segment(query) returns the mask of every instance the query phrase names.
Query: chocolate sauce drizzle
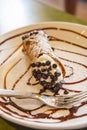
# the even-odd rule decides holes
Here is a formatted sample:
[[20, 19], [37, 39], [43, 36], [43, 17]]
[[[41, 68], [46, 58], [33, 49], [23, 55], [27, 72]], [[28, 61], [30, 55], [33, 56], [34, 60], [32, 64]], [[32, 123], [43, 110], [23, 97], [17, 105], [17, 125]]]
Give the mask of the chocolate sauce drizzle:
[[[16, 118], [20, 118], [24, 119], [26, 118], [27, 120], [32, 118], [33, 119], [41, 119], [39, 118], [43, 119], [46, 118], [56, 120], [60, 120], [60, 122], [63, 122], [71, 119], [78, 118], [85, 116], [87, 116], [87, 112], [86, 114], [82, 114], [78, 116], [75, 115], [75, 114], [78, 110], [81, 107], [87, 104], [87, 101], [83, 102], [78, 106], [73, 106], [72, 108], [52, 109], [51, 108], [47, 110], [48, 112], [49, 113], [50, 110], [50, 114], [49, 114], [45, 113], [41, 113], [33, 115], [32, 112], [36, 110], [40, 111], [38, 110], [47, 106], [45, 105], [44, 104], [39, 107], [32, 110], [28, 110], [23, 108], [19, 106], [15, 103], [9, 98], [9, 100], [6, 98], [2, 98], [1, 102], [0, 100], [0, 104], [1, 108], [0, 109], [7, 114], [15, 117]], [[87, 39], [87, 36], [75, 31], [69, 29], [61, 28], [51, 27], [47, 27], [49, 28], [40, 28], [36, 30], [54, 30], [58, 31], [58, 30], [62, 31], [69, 32], [76, 34], [86, 39]], [[50, 37], [50, 41], [61, 41], [67, 44], [71, 44], [73, 46], [77, 46], [75, 47], [81, 48], [85, 50], [87, 50], [87, 48], [84, 46], [82, 46], [78, 44], [68, 41], [64, 40], [51, 36]], [[8, 41], [14, 38], [16, 38], [31, 31], [34, 31], [32, 30], [28, 30], [30, 31], [26, 31], [15, 35], [7, 38], [3, 40], [0, 44], [0, 46], [4, 44]], [[69, 116], [53, 117], [49, 115], [54, 114], [58, 111], [60, 111], [61, 110], [68, 110], [70, 113], [67, 115]], [[7, 77], [9, 73], [21, 60], [21, 57], [7, 72], [4, 78], [4, 88], [7, 89], [6, 84]], [[87, 55], [82, 54], [75, 52], [62, 49], [58, 48], [54, 48], [54, 52], [56, 50], [62, 51], [66, 53], [66, 52], [77, 55], [84, 57], [87, 57]], [[27, 70], [21, 75], [20, 76], [15, 82], [12, 87], [12, 89], [15, 89], [16, 85], [17, 85], [19, 81], [20, 83], [21, 77], [22, 79], [29, 70], [30, 68], [30, 66], [28, 66]], [[1, 66], [11, 57], [15, 54], [22, 45], [21, 43], [10, 55], [9, 53], [9, 56], [5, 59], [4, 60], [0, 65]], [[83, 68], [87, 69], [87, 66], [84, 64], [80, 63], [76, 61], [74, 61], [60, 57], [62, 60], [76, 64], [78, 64], [80, 66], [85, 67]], [[82, 79], [81, 80], [67, 83], [65, 83], [65, 85], [76, 84], [83, 82], [87, 80], [87, 77], [86, 77]], [[70, 78], [73, 74], [74, 76], [74, 72], [73, 67], [66, 65], [64, 66], [71, 68], [71, 73], [64, 78]], [[14, 111], [10, 109], [11, 108], [7, 106], [9, 105], [12, 106], [17, 109], [26, 114], [19, 114], [19, 113]], [[80, 91], [71, 90], [67, 90], [70, 91], [74, 92], [78, 92]], [[61, 88], [64, 90], [65, 90], [65, 88]], [[1, 54], [1, 49], [0, 52]], [[35, 83], [34, 85], [36, 85]]]
[[0, 65], [0, 66], [4, 64], [12, 55], [14, 55], [15, 52], [16, 54], [17, 50], [19, 50], [22, 45], [21, 43], [9, 56], [5, 59], [4, 60]]
[[82, 48], [86, 50], [87, 48], [87, 47], [82, 46], [78, 44], [65, 40], [60, 39], [53, 36], [50, 36], [49, 39], [51, 41], [59, 41], [69, 44]]

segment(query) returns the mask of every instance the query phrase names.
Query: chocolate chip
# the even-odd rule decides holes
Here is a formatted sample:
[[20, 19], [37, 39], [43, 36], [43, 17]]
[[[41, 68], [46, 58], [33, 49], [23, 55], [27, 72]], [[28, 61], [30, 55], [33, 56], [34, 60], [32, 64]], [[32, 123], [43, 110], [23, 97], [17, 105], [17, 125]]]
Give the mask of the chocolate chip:
[[29, 32], [31, 33], [28, 35], [32, 36], [33, 34], [33, 32]]
[[51, 78], [53, 82], [57, 80], [59, 78], [57, 76], [50, 74], [50, 78]]
[[36, 73], [36, 69], [35, 68], [32, 72], [32, 74], [35, 74]]
[[43, 72], [47, 71], [47, 69], [41, 69], [42, 73]]
[[43, 73], [42, 76], [43, 79], [47, 79], [48, 77], [48, 75]]
[[66, 89], [64, 92], [64, 94], [68, 94], [69, 93]]
[[40, 73], [38, 74], [37, 75], [36, 79], [40, 81], [42, 76]]
[[46, 83], [46, 81], [45, 80], [41, 81], [40, 82], [40, 83], [43, 87]]
[[53, 89], [54, 92], [58, 92], [62, 85], [61, 83], [56, 83]]
[[48, 40], [50, 39], [50, 36], [47, 36]]
[[51, 86], [53, 86], [54, 88], [55, 82], [52, 78], [51, 82]]
[[44, 80], [39, 82], [41, 83], [40, 84], [46, 89], [50, 89], [51, 87], [51, 83], [47, 82]]
[[57, 91], [58, 93], [59, 89], [58, 87], [54, 87], [53, 89], [52, 87], [52, 91], [56, 93]]
[[50, 78], [53, 79], [54, 79], [54, 75], [50, 74]]
[[57, 64], [53, 64], [53, 68], [57, 68]]
[[51, 49], [54, 51], [56, 49], [52, 47]]
[[33, 34], [37, 35], [39, 32], [38, 31], [34, 31]]
[[25, 40], [25, 36], [24, 37], [23, 35], [22, 40]]
[[41, 66], [41, 62], [36, 62], [36, 66], [39, 67]]
[[52, 63], [49, 61], [50, 60], [46, 61], [46, 65], [48, 66]]
[[31, 66], [34, 67], [37, 65], [34, 63], [32, 63]]
[[27, 85], [31, 85], [30, 82], [27, 82]]
[[51, 83], [47, 82], [45, 86], [43, 86], [47, 89], [50, 89], [51, 87]]
[[35, 68], [32, 72], [32, 74], [36, 79], [37, 75], [37, 72]]
[[60, 88], [60, 83], [56, 83], [55, 86], [55, 87]]
[[58, 77], [62, 74], [60, 72], [56, 72], [53, 74], [57, 77]]

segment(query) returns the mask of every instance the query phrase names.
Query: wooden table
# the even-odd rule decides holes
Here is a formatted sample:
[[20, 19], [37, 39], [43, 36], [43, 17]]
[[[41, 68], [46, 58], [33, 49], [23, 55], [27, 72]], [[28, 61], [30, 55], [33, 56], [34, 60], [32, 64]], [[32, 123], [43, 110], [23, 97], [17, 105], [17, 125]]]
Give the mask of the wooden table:
[[[32, 24], [34, 24], [39, 22], [52, 21], [65, 21], [70, 22], [77, 23], [85, 25], [87, 25], [87, 22], [85, 21], [80, 20], [73, 16], [65, 13], [63, 12], [48, 6], [39, 2], [37, 1], [39, 0], [0, 0], [0, 35], [1, 35], [9, 31], [25, 26]], [[18, 125], [15, 124], [5, 120], [1, 118], [0, 119], [0, 130], [34, 130], [30, 128], [31, 129]], [[86, 130], [87, 128], [85, 128], [81, 130]]]

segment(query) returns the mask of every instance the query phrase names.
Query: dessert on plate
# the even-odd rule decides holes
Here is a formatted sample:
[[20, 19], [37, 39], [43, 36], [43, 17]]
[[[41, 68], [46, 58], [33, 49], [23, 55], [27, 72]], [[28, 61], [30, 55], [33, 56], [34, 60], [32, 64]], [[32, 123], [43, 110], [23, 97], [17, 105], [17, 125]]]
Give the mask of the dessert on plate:
[[[49, 44], [48, 41], [49, 43], [49, 37], [44, 31], [40, 30], [33, 30], [35, 31], [31, 31], [28, 35], [27, 33], [26, 35], [22, 37], [23, 43], [23, 52], [29, 57], [31, 64], [30, 62], [32, 76], [31, 77], [28, 83], [28, 84], [32, 85], [36, 83], [37, 83], [42, 86], [42, 89], [43, 91], [47, 89], [52, 91], [53, 92], [57, 92], [59, 90], [63, 83], [63, 79], [65, 75], [65, 69], [63, 65], [59, 59], [53, 51], [53, 50]], [[33, 80], [33, 84], [32, 82]]]

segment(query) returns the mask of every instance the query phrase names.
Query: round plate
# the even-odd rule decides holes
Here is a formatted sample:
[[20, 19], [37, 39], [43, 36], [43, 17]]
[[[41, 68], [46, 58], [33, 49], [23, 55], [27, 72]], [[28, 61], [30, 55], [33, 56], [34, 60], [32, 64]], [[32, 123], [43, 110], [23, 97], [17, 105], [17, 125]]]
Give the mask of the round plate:
[[[48, 22], [46, 23], [42, 23], [35, 25], [28, 26], [8, 33], [0, 37], [0, 88], [8, 89], [12, 89], [24, 91], [31, 91], [35, 92], [39, 90], [38, 86], [30, 87], [27, 83], [28, 80], [30, 75], [30, 71], [28, 57], [25, 56], [22, 51], [22, 36], [31, 31], [31, 30], [40, 29], [46, 31], [47, 34], [54, 37], [53, 41], [49, 41], [49, 43], [54, 49], [54, 53], [59, 57], [61, 61], [64, 65], [66, 69], [66, 74], [65, 81], [66, 83], [61, 91], [62, 94], [66, 89], [71, 93], [77, 93], [80, 91], [86, 91], [87, 89], [87, 27], [85, 26], [75, 24], [71, 23], [59, 22]], [[13, 98], [9, 99], [5, 97], [4, 98], [0, 98], [0, 116], [12, 122], [25, 126], [33, 128], [58, 130], [63, 129], [73, 129], [82, 128], [87, 126], [87, 102], [79, 103], [71, 108], [55, 109], [47, 106], [43, 104], [39, 101], [32, 99], [19, 99]]]

